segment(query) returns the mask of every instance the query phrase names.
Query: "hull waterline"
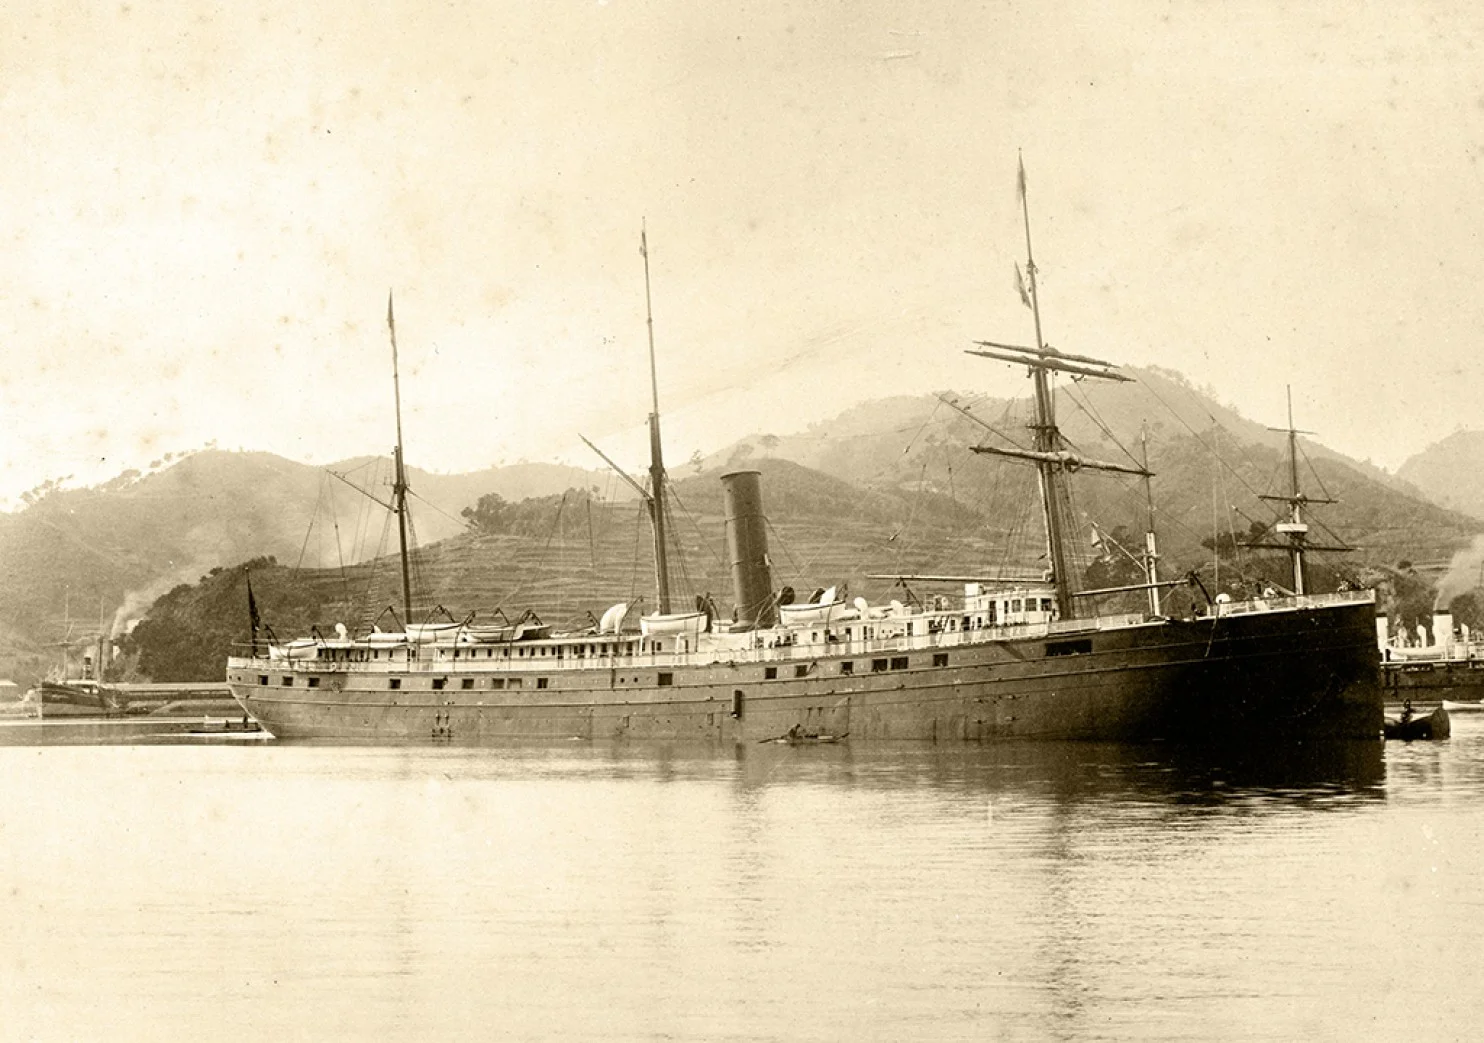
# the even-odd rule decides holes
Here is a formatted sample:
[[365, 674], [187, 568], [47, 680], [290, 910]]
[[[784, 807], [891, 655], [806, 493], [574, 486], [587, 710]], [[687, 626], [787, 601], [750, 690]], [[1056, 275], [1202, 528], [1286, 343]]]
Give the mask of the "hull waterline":
[[1019, 738], [1248, 743], [1291, 740], [1379, 738], [1384, 715], [1371, 599], [1352, 598], [1329, 604], [1301, 598], [1292, 608], [1185, 620], [1052, 625], [1035, 634], [970, 639], [971, 635], [923, 635], [915, 640], [762, 647], [723, 661], [697, 662], [694, 654], [650, 654], [582, 661], [569, 658], [535, 663], [482, 665], [477, 659], [416, 658], [405, 663], [347, 664], [235, 658], [228, 667], [232, 692], [244, 709], [277, 737], [401, 742], [524, 739], [683, 739], [743, 743], [793, 735], [872, 740], [982, 741]]

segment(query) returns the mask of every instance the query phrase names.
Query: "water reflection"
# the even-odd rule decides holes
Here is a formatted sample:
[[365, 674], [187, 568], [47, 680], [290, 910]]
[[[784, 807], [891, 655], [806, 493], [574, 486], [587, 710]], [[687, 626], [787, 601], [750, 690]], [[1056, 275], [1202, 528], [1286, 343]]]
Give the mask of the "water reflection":
[[[16, 1037], [146, 1039], [169, 1033], [213, 1038], [582, 1039], [1235, 1038], [1440, 1038], [1480, 1013], [1470, 956], [1484, 946], [1484, 906], [1474, 868], [1484, 856], [1478, 799], [1484, 792], [1484, 727], [1462, 722], [1449, 743], [1310, 745], [1254, 751], [1069, 743], [703, 747], [574, 743], [553, 747], [136, 747], [0, 749], [0, 871], [12, 892], [0, 918], [0, 1004]], [[1426, 969], [1408, 982], [1426, 1009], [1394, 1002], [1398, 969]]]

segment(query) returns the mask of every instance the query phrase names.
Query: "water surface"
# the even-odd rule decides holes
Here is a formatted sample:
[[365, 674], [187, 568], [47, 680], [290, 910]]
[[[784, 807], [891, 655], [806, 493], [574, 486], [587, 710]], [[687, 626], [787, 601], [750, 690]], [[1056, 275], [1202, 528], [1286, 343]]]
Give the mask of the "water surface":
[[1331, 747], [1257, 759], [1100, 744], [677, 747], [575, 744], [537, 748], [391, 748], [261, 744], [0, 746], [0, 1038], [13, 1039], [1045, 1040], [1152, 1039], [1473, 1039], [1484, 1008], [1478, 977], [1484, 946], [1484, 715], [1457, 715], [1449, 742]]

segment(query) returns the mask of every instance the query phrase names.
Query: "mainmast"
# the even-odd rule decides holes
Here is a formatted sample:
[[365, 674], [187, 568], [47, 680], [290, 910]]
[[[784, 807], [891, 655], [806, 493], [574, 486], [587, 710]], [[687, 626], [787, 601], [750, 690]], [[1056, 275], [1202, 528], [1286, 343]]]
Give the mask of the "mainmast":
[[1034, 314], [1035, 346], [1024, 347], [977, 340], [982, 350], [969, 349], [969, 354], [1022, 364], [1030, 370], [1034, 383], [1033, 449], [1028, 451], [975, 446], [973, 451], [1028, 459], [1036, 464], [1047, 543], [1047, 553], [1060, 619], [1074, 618], [1073, 593], [1068, 560], [1065, 473], [1083, 467], [1144, 475], [1148, 469], [1082, 459], [1067, 450], [1055, 421], [1054, 400], [1049, 375], [1051, 371], [1123, 381], [1129, 380], [1109, 363], [1085, 356], [1063, 354], [1045, 343], [1039, 309], [1036, 266], [1033, 259], [1023, 158], [1018, 164], [1017, 189], [1022, 210], [1027, 252], [1028, 296], [1022, 296]]
[[652, 395], [652, 410], [649, 416], [650, 449], [651, 453], [649, 506], [651, 511], [655, 551], [655, 562], [658, 614], [668, 614], [671, 610], [666, 531], [665, 470], [663, 464], [650, 286], [650, 278], [646, 231], [641, 221], [641, 255], [644, 259], [646, 316]]
[[408, 544], [407, 484], [404, 465], [402, 424], [400, 404], [400, 389], [392, 291], [389, 291], [387, 318], [392, 353], [396, 426], [397, 439], [394, 454], [393, 506], [398, 522], [399, 550], [404, 611], [403, 626], [408, 626], [412, 622], [410, 574]]

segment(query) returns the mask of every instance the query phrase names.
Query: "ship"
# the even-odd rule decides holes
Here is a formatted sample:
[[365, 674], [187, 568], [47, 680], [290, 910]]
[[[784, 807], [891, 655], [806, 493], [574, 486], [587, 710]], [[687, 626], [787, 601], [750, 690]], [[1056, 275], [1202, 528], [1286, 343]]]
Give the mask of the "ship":
[[[400, 538], [402, 609], [400, 629], [259, 644], [255, 606], [250, 654], [227, 659], [227, 682], [242, 708], [277, 738], [365, 742], [428, 742], [676, 740], [719, 743], [924, 741], [947, 742], [1071, 739], [1261, 746], [1297, 740], [1380, 740], [1384, 720], [1372, 590], [1310, 591], [1306, 579], [1307, 527], [1296, 467], [1279, 536], [1292, 561], [1292, 589], [1238, 601], [1221, 594], [1182, 616], [1164, 612], [1160, 591], [1190, 579], [1160, 579], [1151, 508], [1141, 583], [1116, 589], [1076, 590], [1070, 569], [1068, 479], [1080, 469], [1123, 471], [1149, 480], [1147, 446], [1142, 467], [1088, 459], [1069, 448], [1056, 425], [1052, 378], [1130, 380], [1110, 363], [1053, 349], [1043, 338], [1022, 163], [1018, 191], [1026, 231], [1026, 298], [1035, 318], [1035, 343], [1027, 347], [980, 340], [969, 353], [1026, 367], [1034, 385], [1031, 449], [975, 448], [1024, 461], [1036, 469], [1048, 567], [1041, 575], [1003, 580], [974, 576], [915, 576], [916, 581], [953, 584], [953, 593], [876, 606], [825, 587], [798, 601], [773, 586], [760, 472], [742, 469], [722, 475], [734, 618], [722, 619], [712, 603], [688, 604], [672, 596], [667, 558], [666, 499], [646, 236], [641, 228], [653, 408], [648, 419], [650, 459], [647, 485], [629, 477], [647, 509], [654, 542], [655, 606], [634, 623], [627, 604], [614, 605], [582, 630], [413, 622], [406, 539], [407, 482], [403, 462], [395, 322], [390, 295], [387, 315], [398, 417], [391, 502]], [[1105, 614], [1096, 609], [1112, 593], [1135, 591], [1140, 611]]]
[[1405, 629], [1400, 627], [1395, 635], [1390, 635], [1387, 616], [1378, 616], [1377, 639], [1380, 647], [1383, 690], [1388, 702], [1444, 699], [1457, 704], [1484, 704], [1484, 645], [1466, 624], [1455, 629], [1452, 613], [1439, 607], [1433, 613], [1430, 642], [1426, 629], [1419, 626], [1416, 643], [1407, 644]]
[[76, 643], [71, 640], [72, 626], [70, 611], [64, 625], [66, 635], [60, 645], [61, 661], [45, 678], [27, 691], [21, 704], [25, 716], [43, 719], [68, 718], [106, 718], [124, 715], [125, 702], [114, 687], [104, 683], [103, 676], [111, 646], [103, 635], [101, 625], [98, 635]]

